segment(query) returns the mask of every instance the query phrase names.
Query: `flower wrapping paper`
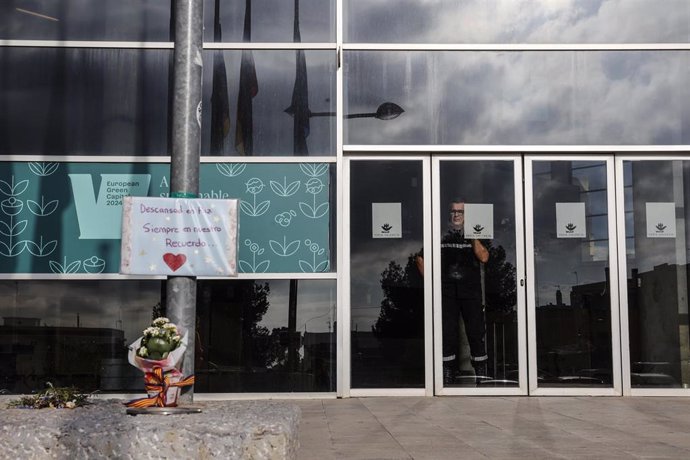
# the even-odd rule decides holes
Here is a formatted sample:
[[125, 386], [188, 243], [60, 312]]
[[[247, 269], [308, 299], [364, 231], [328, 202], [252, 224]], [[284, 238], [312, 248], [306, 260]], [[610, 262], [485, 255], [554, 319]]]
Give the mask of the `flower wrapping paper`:
[[[140, 357], [136, 353], [140, 346], [144, 336], [140, 337], [129, 346], [128, 358], [129, 363], [146, 373], [152, 372], [155, 367], [160, 367], [169, 379], [170, 383], [177, 383], [183, 379], [183, 375], [180, 369], [181, 363], [186, 349], [188, 345], [188, 332], [182, 328], [178, 327], [178, 331], [183, 335], [179, 346], [168, 354], [165, 360], [153, 360]], [[168, 387], [166, 394], [166, 406], [176, 407], [181, 387]], [[149, 397], [155, 396], [157, 392], [148, 392]]]

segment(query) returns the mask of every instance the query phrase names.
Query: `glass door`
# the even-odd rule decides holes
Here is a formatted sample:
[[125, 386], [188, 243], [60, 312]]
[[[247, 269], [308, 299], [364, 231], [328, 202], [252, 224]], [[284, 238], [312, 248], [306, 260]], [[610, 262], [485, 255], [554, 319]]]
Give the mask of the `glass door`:
[[343, 343], [350, 356], [344, 360], [344, 389], [352, 396], [383, 395], [433, 395], [431, 331], [431, 280], [420, 270], [418, 263], [425, 247], [430, 247], [430, 216], [429, 157], [346, 158], [346, 182], [348, 189], [344, 215], [346, 264], [349, 268], [344, 277], [346, 311], [344, 328], [346, 332]]
[[524, 288], [524, 270], [522, 208], [522, 179], [521, 160], [519, 156], [486, 157], [488, 156], [434, 156], [433, 165], [433, 266], [423, 262], [426, 277], [433, 274], [429, 269], [433, 267], [435, 385], [436, 395], [475, 394], [527, 394]]
[[637, 158], [617, 159], [619, 230], [619, 250], [622, 276], [620, 289], [623, 307], [621, 312], [624, 388], [624, 394], [641, 395], [687, 395], [690, 387], [690, 331], [688, 315], [688, 251], [690, 247], [690, 229], [685, 225], [690, 217], [690, 162], [686, 159]]
[[556, 157], [525, 156], [526, 235], [527, 265], [528, 333], [530, 393], [538, 395], [551, 394], [621, 395], [619, 318], [618, 314], [616, 241], [615, 224], [613, 159], [609, 156], [568, 157], [560, 155]]

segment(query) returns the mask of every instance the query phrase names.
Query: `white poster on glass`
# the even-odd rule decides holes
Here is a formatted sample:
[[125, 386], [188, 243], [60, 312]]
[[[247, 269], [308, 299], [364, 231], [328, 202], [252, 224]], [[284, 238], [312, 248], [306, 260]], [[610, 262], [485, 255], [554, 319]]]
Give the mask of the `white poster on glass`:
[[648, 238], [676, 238], [676, 232], [675, 203], [671, 202], [648, 202], [646, 205], [646, 229]]
[[556, 212], [557, 238], [586, 238], [586, 223], [585, 204], [580, 202], [575, 203], [556, 203]]
[[402, 238], [401, 203], [372, 203], [372, 238]]
[[466, 238], [475, 239], [494, 239], [493, 210], [493, 204], [487, 204], [465, 203], [464, 208], [465, 212], [464, 217], [464, 232]]

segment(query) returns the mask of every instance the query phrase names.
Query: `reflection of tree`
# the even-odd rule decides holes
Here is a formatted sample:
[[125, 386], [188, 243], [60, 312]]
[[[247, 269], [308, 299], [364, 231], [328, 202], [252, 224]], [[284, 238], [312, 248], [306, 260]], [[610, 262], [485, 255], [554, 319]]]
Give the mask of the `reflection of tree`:
[[298, 354], [295, 358], [294, 369], [291, 369], [289, 365], [289, 349], [294, 332], [291, 334], [288, 327], [273, 328], [268, 341], [269, 346], [266, 357], [266, 366], [275, 370], [292, 371], [296, 369], [300, 369], [301, 359]]
[[[332, 389], [331, 357], [335, 359], [327, 333], [311, 333], [308, 341], [282, 322], [274, 327], [267, 325], [266, 317], [271, 315], [275, 321], [278, 315], [286, 313], [286, 305], [271, 304], [272, 287], [282, 292], [285, 285], [279, 282], [242, 280], [234, 281], [215, 281], [201, 280], [200, 284], [198, 328], [202, 347], [197, 364], [197, 386], [209, 392], [286, 391], [320, 391]], [[289, 350], [297, 346], [297, 352], [291, 361]], [[318, 373], [323, 366], [328, 372], [324, 378]]]
[[490, 253], [489, 260], [485, 266], [485, 282], [486, 304], [487, 310], [507, 313], [514, 310], [517, 301], [516, 286], [516, 274], [515, 267], [510, 263], [506, 261], [506, 250], [500, 245], [494, 248], [489, 240], [484, 243]]
[[414, 261], [415, 253], [408, 257], [407, 263], [404, 269], [401, 265], [394, 261], [390, 261], [388, 267], [382, 272], [380, 282], [384, 297], [381, 303], [381, 308], [378, 320], [371, 329], [377, 338], [423, 338], [423, 323], [424, 315], [422, 281]]
[[[415, 338], [423, 336], [423, 297], [422, 280], [414, 260], [416, 253], [408, 257], [407, 263], [404, 268], [395, 261], [390, 261], [387, 268], [382, 272], [380, 282], [384, 297], [381, 303], [381, 308], [378, 319], [372, 328], [374, 335], [378, 338]], [[489, 260], [485, 266], [485, 285], [487, 310], [509, 313], [514, 310], [516, 303], [516, 276], [515, 267], [510, 263], [506, 261], [506, 250], [501, 246], [493, 247], [490, 241], [484, 241], [485, 245], [489, 251], [490, 255]]]
[[163, 302], [158, 301], [152, 308], [152, 321], [156, 319], [157, 318], [166, 316], [166, 310], [162, 303]]
[[269, 332], [267, 328], [259, 325], [268, 309], [270, 304], [267, 297], [270, 293], [270, 288], [268, 283], [249, 282], [245, 287], [245, 291], [246, 297], [242, 303], [242, 314], [241, 319], [242, 335], [246, 340], [242, 347], [243, 353], [242, 359], [245, 366], [249, 368], [254, 366], [265, 367], [270, 363], [270, 347]]

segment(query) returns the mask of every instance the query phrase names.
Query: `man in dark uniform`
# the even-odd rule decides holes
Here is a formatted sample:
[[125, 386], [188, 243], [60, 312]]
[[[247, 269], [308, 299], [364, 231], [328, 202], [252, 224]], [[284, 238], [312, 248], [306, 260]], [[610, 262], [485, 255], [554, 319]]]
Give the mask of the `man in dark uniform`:
[[444, 379], [447, 383], [459, 370], [457, 355], [459, 347], [459, 316], [462, 315], [470, 348], [471, 362], [477, 376], [487, 376], [486, 366], [488, 359], [486, 352], [485, 337], [486, 330], [482, 299], [481, 272], [480, 264], [485, 264], [489, 258], [489, 252], [479, 239], [466, 239], [464, 233], [464, 200], [456, 199], [449, 204], [449, 228], [441, 243], [442, 310]]
[[[464, 233], [464, 200], [457, 198], [450, 203], [448, 229], [441, 242], [442, 319], [443, 341], [443, 374], [445, 383], [452, 383], [459, 370], [458, 354], [460, 343], [459, 319], [461, 314], [470, 348], [471, 362], [477, 376], [487, 376], [487, 357], [485, 339], [486, 328], [482, 298], [481, 273], [481, 264], [485, 264], [489, 258], [489, 252], [479, 239], [466, 239]], [[417, 265], [423, 273], [423, 259], [418, 256]]]

